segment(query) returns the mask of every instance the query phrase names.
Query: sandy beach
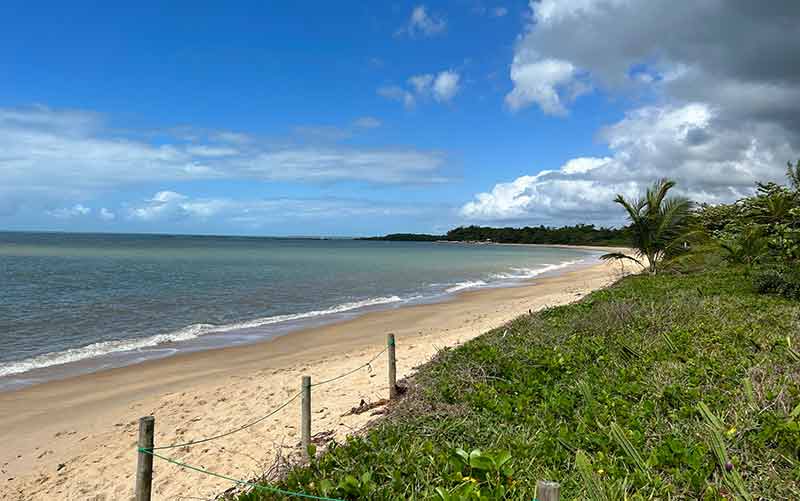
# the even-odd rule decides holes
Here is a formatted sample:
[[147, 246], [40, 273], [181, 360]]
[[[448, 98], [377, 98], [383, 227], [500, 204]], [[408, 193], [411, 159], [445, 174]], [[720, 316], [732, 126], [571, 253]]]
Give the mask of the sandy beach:
[[[575, 301], [587, 293], [612, 283], [631, 267], [622, 268], [619, 263], [603, 263], [532, 281], [521, 286], [466, 292], [449, 301], [369, 313], [349, 321], [301, 331], [257, 344], [192, 353], [67, 379], [0, 394], [0, 473], [3, 479], [0, 497], [10, 500], [131, 500], [135, 475], [137, 418], [152, 414], [156, 419], [156, 446], [202, 438], [236, 428], [262, 416], [298, 392], [303, 374], [317, 382], [344, 373], [366, 362], [384, 348], [387, 332], [397, 336], [398, 377], [406, 377], [443, 347], [459, 345], [528, 311]], [[267, 470], [279, 452], [286, 455], [296, 452], [299, 439], [299, 398], [274, 416], [248, 429], [213, 442], [166, 451], [170, 457], [239, 479], [250, 479]], [[385, 354], [370, 366], [334, 383], [314, 388], [312, 402], [312, 435], [325, 432], [341, 441], [375, 417], [370, 413], [342, 416], [363, 399], [369, 403], [388, 396]], [[155, 459], [154, 499], [210, 499], [233, 485], [229, 482], [185, 470]]]

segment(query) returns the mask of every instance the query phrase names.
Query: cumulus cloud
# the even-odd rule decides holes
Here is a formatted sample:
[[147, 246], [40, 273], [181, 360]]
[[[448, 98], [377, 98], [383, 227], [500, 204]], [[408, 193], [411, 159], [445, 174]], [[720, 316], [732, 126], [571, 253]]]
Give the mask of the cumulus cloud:
[[629, 111], [624, 119], [602, 130], [600, 136], [607, 144], [613, 155], [606, 157], [582, 157], [571, 159], [560, 167], [495, 185], [491, 191], [477, 194], [474, 199], [462, 206], [460, 213], [466, 220], [556, 224], [592, 221], [607, 224], [621, 224], [623, 215], [612, 201], [618, 192], [630, 197], [638, 195], [655, 179], [668, 176], [678, 182], [677, 191], [697, 201], [722, 202], [733, 200], [752, 192], [756, 180], [781, 182], [786, 159], [797, 157], [798, 151], [792, 148], [789, 136], [774, 124], [751, 123], [745, 126], [720, 120], [721, 114], [702, 102], [681, 106], [651, 106]]
[[[130, 135], [119, 135], [105, 126], [102, 116], [90, 112], [37, 107], [21, 109], [0, 109], [0, 211], [10, 215], [19, 205], [54, 205], [74, 200], [85, 200], [100, 192], [143, 183], [168, 183], [203, 180], [248, 180], [257, 182], [284, 181], [300, 183], [361, 182], [381, 184], [413, 184], [442, 182], [443, 177], [440, 172], [445, 160], [441, 153], [404, 148], [347, 148], [333, 144], [317, 144], [313, 140], [302, 145], [263, 143], [248, 134], [229, 132], [194, 134], [184, 131], [181, 138], [167, 137], [153, 143]], [[361, 126], [375, 126], [375, 121], [362, 122]]]
[[399, 29], [396, 33], [398, 35], [406, 34], [412, 38], [435, 36], [444, 32], [447, 26], [446, 20], [442, 17], [429, 14], [426, 5], [419, 5], [413, 8], [407, 24]]
[[782, 181], [785, 162], [800, 155], [800, 67], [794, 63], [800, 55], [800, 39], [785, 36], [792, 22], [800, 16], [800, 2], [777, 0], [767, 6], [741, 0], [718, 2], [673, 2], [666, 0], [531, 0], [531, 22], [517, 43], [510, 71], [513, 87], [504, 100], [513, 112], [533, 105], [550, 115], [567, 115], [572, 102], [597, 88], [612, 95], [653, 97], [651, 103], [628, 110], [624, 119], [601, 130], [599, 137], [612, 153], [606, 158], [574, 158], [558, 168], [498, 184], [461, 208], [461, 215], [467, 219], [535, 222], [622, 221], [619, 209], [610, 202], [616, 192], [634, 196], [659, 177], [676, 179], [679, 191], [695, 200], [714, 203], [734, 200], [751, 192], [756, 181]]
[[432, 85], [432, 91], [435, 99], [440, 102], [449, 101], [460, 91], [459, 83], [460, 77], [458, 73], [447, 70], [439, 73]]
[[511, 72], [511, 78], [514, 83], [514, 88], [506, 97], [506, 104], [515, 111], [525, 107], [532, 103], [537, 103], [545, 113], [555, 115], [566, 115], [566, 110], [563, 104], [564, 99], [570, 101], [588, 90], [588, 86], [583, 82], [575, 78], [577, 71], [574, 65], [567, 61], [555, 59], [540, 59], [525, 63], [520, 63], [528, 58], [526, 50], [514, 55]]
[[800, 14], [800, 3], [793, 0], [775, 0], [763, 5], [745, 0], [702, 2], [675, 2], [668, 0], [542, 0], [530, 2], [531, 21], [516, 47], [511, 69], [513, 88], [507, 99], [520, 108], [534, 103], [548, 113], [560, 113], [569, 101], [575, 85], [582, 87], [588, 78], [597, 85], [612, 92], [627, 91], [638, 85], [655, 86], [667, 96], [684, 102], [705, 102], [724, 108], [728, 114], [752, 118], [765, 117], [799, 127], [800, 96], [797, 84], [800, 73], [796, 60], [800, 49], [800, 38], [788, 36]]
[[420, 100], [431, 99], [441, 103], [451, 101], [460, 90], [460, 74], [453, 70], [445, 70], [435, 74], [431, 73], [415, 75], [408, 78], [407, 82], [409, 89], [398, 86], [386, 86], [378, 89], [378, 94], [386, 98], [402, 102], [407, 109], [413, 108]]

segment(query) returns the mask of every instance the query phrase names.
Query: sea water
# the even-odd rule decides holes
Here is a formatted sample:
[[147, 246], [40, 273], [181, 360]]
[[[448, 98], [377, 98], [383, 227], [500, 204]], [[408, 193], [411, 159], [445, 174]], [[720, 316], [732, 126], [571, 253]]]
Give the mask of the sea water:
[[0, 232], [0, 389], [10, 389], [52, 379], [168, 356], [180, 352], [240, 344], [266, 339], [304, 327], [349, 318], [367, 311], [416, 303], [444, 300], [459, 292], [476, 288], [512, 285], [526, 279], [595, 261], [598, 253], [586, 250], [524, 246], [348, 240], [154, 235], [133, 235]]

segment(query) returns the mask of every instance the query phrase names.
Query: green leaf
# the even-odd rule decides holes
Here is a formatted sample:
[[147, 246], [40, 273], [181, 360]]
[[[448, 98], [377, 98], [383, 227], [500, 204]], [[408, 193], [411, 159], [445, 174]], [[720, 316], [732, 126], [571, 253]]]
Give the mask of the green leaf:
[[503, 467], [508, 461], [512, 459], [512, 455], [507, 451], [500, 451], [495, 455], [494, 460], [496, 467], [499, 468]]
[[586, 490], [587, 498], [591, 501], [609, 501], [607, 497], [600, 481], [594, 472], [590, 459], [583, 451], [579, 450], [576, 454], [576, 467], [581, 477]]
[[461, 461], [464, 465], [468, 465], [470, 456], [464, 449], [460, 448], [459, 448], [454, 451], [454, 456]]

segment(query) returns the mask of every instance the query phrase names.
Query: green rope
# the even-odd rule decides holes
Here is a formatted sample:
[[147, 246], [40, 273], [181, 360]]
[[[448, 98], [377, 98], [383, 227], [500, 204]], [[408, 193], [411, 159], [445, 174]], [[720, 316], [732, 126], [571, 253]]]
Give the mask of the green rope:
[[388, 347], [377, 354], [371, 359], [367, 362], [345, 373], [335, 377], [315, 383], [311, 385], [313, 387], [318, 386], [332, 382], [341, 379], [354, 373], [363, 368], [369, 366], [373, 362], [380, 356], [387, 351]]
[[302, 392], [298, 392], [288, 400], [266, 415], [255, 420], [236, 429], [214, 436], [202, 439], [187, 442], [156, 447], [153, 447], [152, 450], [159, 450], [177, 448], [189, 446], [207, 442], [228, 436], [253, 426], [265, 420], [284, 408], [300, 396]]
[[266, 485], [246, 481], [209, 471], [202, 468], [186, 464], [171, 458], [155, 453], [152, 449], [142, 448], [138, 448], [139, 452], [145, 453], [181, 467], [211, 476], [226, 480], [241, 485], [281, 495], [328, 501], [345, 501], [341, 499], [335, 498], [322, 497], [304, 493], [289, 491]]

